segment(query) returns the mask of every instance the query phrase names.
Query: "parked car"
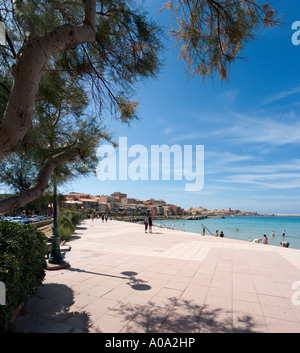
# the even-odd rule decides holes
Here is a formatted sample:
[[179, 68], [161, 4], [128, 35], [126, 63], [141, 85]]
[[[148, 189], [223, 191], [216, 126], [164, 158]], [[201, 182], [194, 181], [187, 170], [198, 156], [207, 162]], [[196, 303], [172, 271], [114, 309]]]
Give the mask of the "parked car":
[[34, 215], [30, 217], [30, 220], [33, 222], [39, 222], [41, 219], [41, 217], [37, 215]]
[[40, 216], [40, 220], [47, 220], [52, 219], [47, 216]]
[[7, 221], [11, 221], [13, 218], [14, 217], [8, 216], [7, 216], [2, 220]]
[[22, 217], [7, 217], [4, 219], [10, 222], [18, 223], [23, 224], [27, 224], [31, 223], [30, 219]]

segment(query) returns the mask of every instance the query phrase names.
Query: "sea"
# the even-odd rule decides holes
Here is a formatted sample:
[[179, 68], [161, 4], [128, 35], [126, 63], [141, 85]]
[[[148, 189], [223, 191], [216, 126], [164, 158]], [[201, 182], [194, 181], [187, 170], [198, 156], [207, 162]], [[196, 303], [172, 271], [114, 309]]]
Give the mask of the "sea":
[[[224, 237], [248, 241], [252, 241], [257, 238], [263, 239], [263, 234], [267, 235], [269, 245], [280, 246], [280, 242], [287, 241], [290, 243], [289, 248], [298, 249], [300, 250], [300, 216], [233, 216], [235, 217], [215, 218], [208, 218], [200, 220], [153, 220], [153, 225], [171, 228], [184, 231], [202, 234], [204, 226], [206, 229], [205, 236], [214, 236], [216, 230], [220, 232], [223, 231]], [[285, 229], [285, 235], [283, 238], [283, 232]], [[273, 231], [275, 236], [271, 236]]]

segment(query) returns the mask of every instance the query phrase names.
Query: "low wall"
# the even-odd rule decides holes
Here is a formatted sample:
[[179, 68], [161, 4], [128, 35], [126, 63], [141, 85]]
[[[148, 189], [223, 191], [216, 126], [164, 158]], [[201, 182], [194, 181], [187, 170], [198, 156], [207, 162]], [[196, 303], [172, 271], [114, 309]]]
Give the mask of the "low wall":
[[38, 222], [32, 223], [31, 224], [35, 226], [37, 228], [39, 228], [53, 223], [53, 220], [49, 219], [51, 220], [46, 220]]

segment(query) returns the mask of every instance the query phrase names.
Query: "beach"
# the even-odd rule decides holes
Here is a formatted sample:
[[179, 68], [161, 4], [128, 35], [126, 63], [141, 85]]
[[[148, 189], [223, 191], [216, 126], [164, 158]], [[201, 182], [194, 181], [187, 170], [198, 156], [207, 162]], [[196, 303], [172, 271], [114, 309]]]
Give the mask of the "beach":
[[106, 224], [99, 220], [85, 220], [80, 225], [69, 243], [71, 250], [65, 253], [65, 260], [71, 264], [69, 268], [53, 271], [47, 271], [43, 286], [39, 287], [36, 294], [30, 301], [25, 313], [16, 318], [12, 332], [125, 333], [192, 333], [251, 332], [255, 333], [300, 332], [300, 250], [252, 243], [240, 240], [208, 236], [175, 230], [153, 227], [153, 234], [145, 233], [143, 225], [109, 220]]

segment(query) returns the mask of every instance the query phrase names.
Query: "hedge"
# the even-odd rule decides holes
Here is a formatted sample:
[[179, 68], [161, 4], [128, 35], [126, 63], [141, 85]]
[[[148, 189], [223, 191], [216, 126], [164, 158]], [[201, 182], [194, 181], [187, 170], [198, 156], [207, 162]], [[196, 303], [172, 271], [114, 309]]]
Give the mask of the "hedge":
[[70, 240], [71, 237], [73, 233], [76, 229], [76, 227], [81, 221], [83, 217], [82, 216], [79, 212], [69, 210], [65, 210], [63, 215], [62, 216], [58, 218], [58, 223], [59, 227], [58, 232], [60, 236], [61, 240], [66, 240], [66, 241]]
[[6, 305], [0, 305], [0, 333], [10, 323], [14, 311], [22, 302], [26, 305], [33, 294], [37, 286], [41, 285], [45, 276], [46, 262], [45, 258], [46, 248], [45, 238], [44, 234], [37, 229], [32, 225], [23, 225], [5, 221], [0, 223], [0, 281], [4, 283], [6, 288]]

